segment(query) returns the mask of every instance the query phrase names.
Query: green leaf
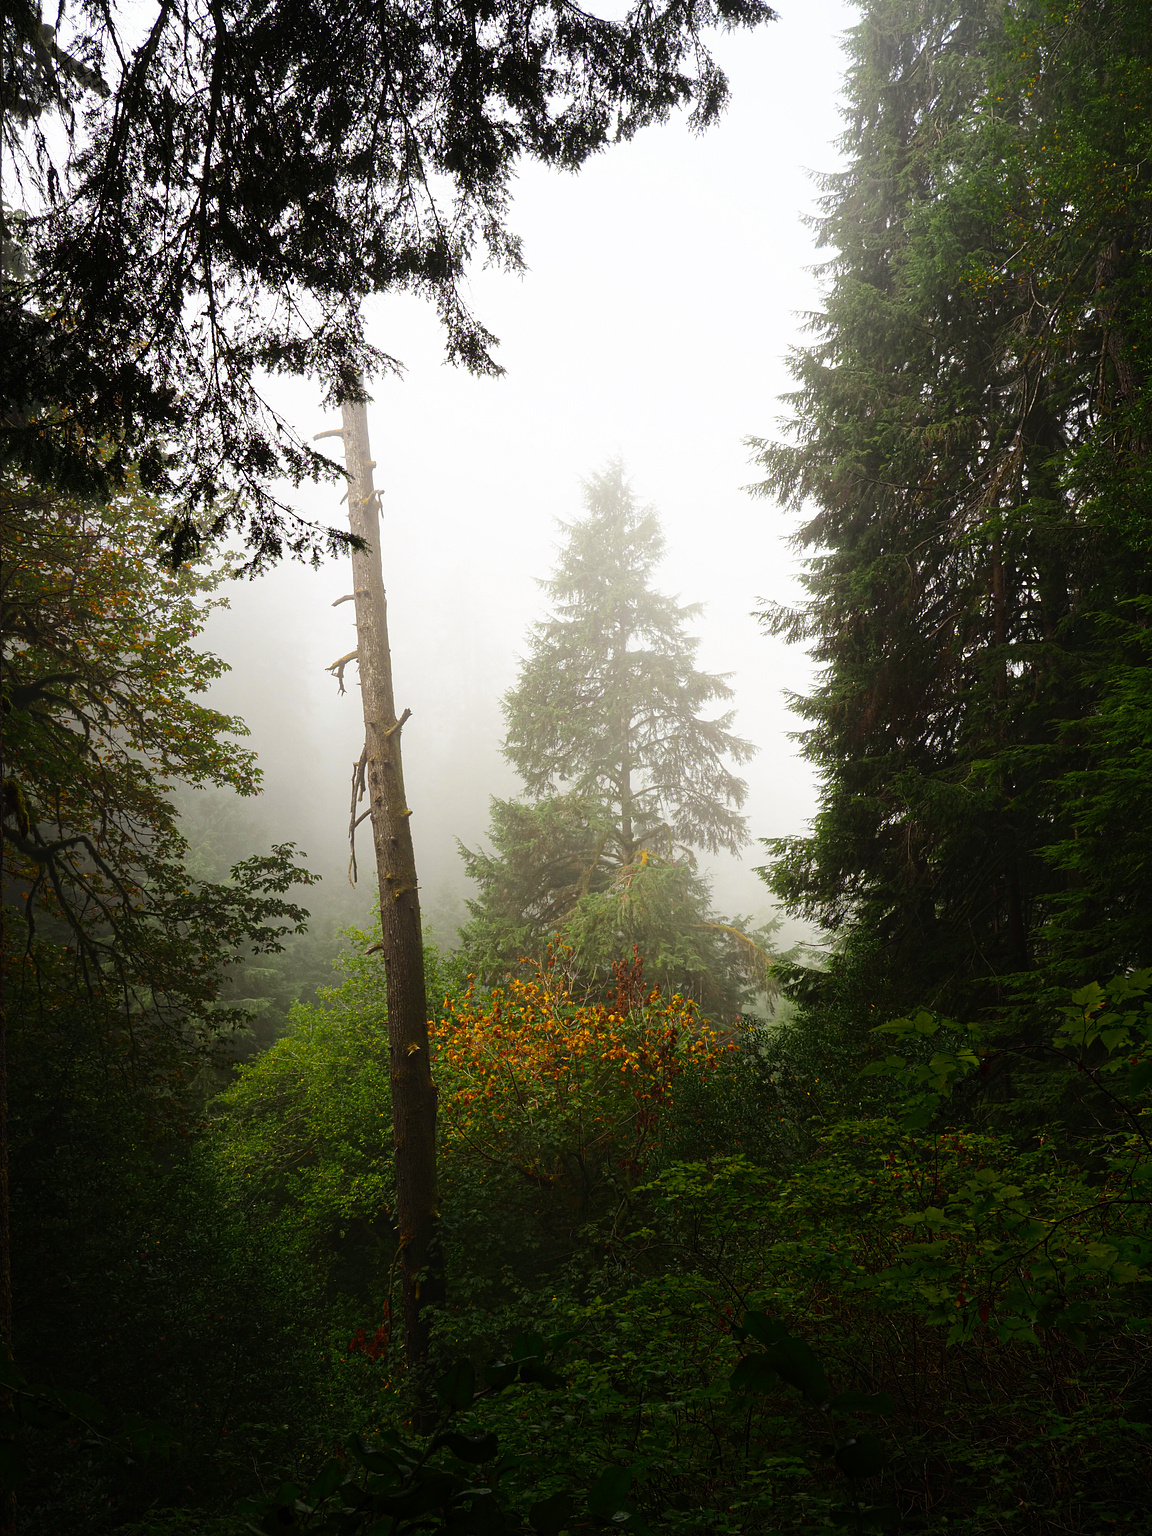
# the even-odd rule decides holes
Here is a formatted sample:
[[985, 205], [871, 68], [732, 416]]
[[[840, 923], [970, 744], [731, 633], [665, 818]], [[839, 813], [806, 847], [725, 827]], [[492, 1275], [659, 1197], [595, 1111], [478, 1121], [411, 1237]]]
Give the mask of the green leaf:
[[863, 1413], [890, 1414], [895, 1412], [895, 1405], [890, 1395], [885, 1392], [873, 1394], [849, 1391], [838, 1394], [830, 1400], [829, 1407], [834, 1411], [858, 1414]]
[[623, 1509], [632, 1481], [632, 1470], [621, 1467], [610, 1467], [600, 1477], [588, 1495], [588, 1507], [591, 1514], [606, 1519], [615, 1519], [618, 1515], [628, 1513]]
[[762, 1352], [756, 1352], [746, 1356], [739, 1361], [730, 1376], [729, 1387], [732, 1392], [766, 1393], [776, 1388], [779, 1380], [778, 1375], [767, 1354]]
[[459, 1479], [447, 1473], [435, 1469], [423, 1468], [417, 1481], [399, 1494], [377, 1498], [377, 1506], [382, 1512], [398, 1520], [412, 1519], [449, 1504], [459, 1487]]
[[484, 1370], [484, 1381], [487, 1386], [499, 1392], [511, 1384], [517, 1377], [517, 1366], [512, 1362], [495, 1361]]
[[885, 1450], [879, 1438], [869, 1433], [864, 1433], [846, 1442], [838, 1451], [835, 1459], [843, 1472], [850, 1478], [867, 1478], [880, 1474], [886, 1462]]
[[1094, 981], [1071, 993], [1071, 1002], [1086, 1011], [1092, 1011], [1103, 1005], [1105, 995], [1102, 986]]
[[935, 1095], [929, 1095], [913, 1105], [901, 1115], [900, 1122], [902, 1129], [910, 1131], [922, 1129], [929, 1124], [939, 1108], [939, 1098]]
[[355, 1434], [349, 1442], [349, 1448], [354, 1459], [369, 1472], [380, 1474], [397, 1474], [397, 1460], [390, 1452], [371, 1450], [361, 1436]]
[[498, 1436], [493, 1432], [482, 1432], [474, 1434], [468, 1434], [457, 1432], [447, 1432], [438, 1437], [437, 1444], [443, 1444], [457, 1457], [461, 1460], [474, 1465], [481, 1465], [493, 1459], [497, 1453], [499, 1446]]
[[765, 1346], [772, 1346], [787, 1336], [787, 1328], [780, 1322], [770, 1319], [765, 1313], [758, 1311], [749, 1311], [744, 1316], [741, 1326], [745, 1334], [751, 1336], [759, 1343]]
[[561, 1529], [565, 1527], [571, 1518], [573, 1505], [572, 1498], [568, 1494], [561, 1492], [530, 1506], [528, 1513], [529, 1521], [539, 1536], [557, 1536]]
[[1119, 1045], [1127, 1045], [1131, 1038], [1129, 1029], [1122, 1027], [1100, 1030], [1099, 1039], [1108, 1051], [1113, 1052]]
[[471, 1361], [463, 1358], [453, 1363], [435, 1384], [435, 1392], [442, 1406], [449, 1411], [459, 1411], [471, 1405], [475, 1392], [475, 1371]]
[[802, 1392], [813, 1404], [821, 1404], [829, 1399], [830, 1390], [819, 1361], [804, 1341], [787, 1336], [767, 1352], [766, 1359], [771, 1368], [787, 1382]]
[[339, 1460], [332, 1458], [325, 1463], [311, 1485], [305, 1497], [305, 1502], [313, 1506], [320, 1504], [332, 1494], [344, 1479], [345, 1474], [343, 1466]]
[[529, 1332], [516, 1335], [513, 1339], [511, 1345], [511, 1356], [514, 1361], [521, 1362], [543, 1356], [546, 1352], [546, 1345], [543, 1336], [538, 1333]]
[[859, 1070], [858, 1076], [866, 1077], [897, 1074], [905, 1068], [906, 1062], [904, 1058], [891, 1056], [882, 1060], [872, 1061]]
[[1152, 1084], [1152, 1055], [1145, 1057], [1135, 1065], [1128, 1079], [1128, 1088], [1131, 1093], [1144, 1093]]

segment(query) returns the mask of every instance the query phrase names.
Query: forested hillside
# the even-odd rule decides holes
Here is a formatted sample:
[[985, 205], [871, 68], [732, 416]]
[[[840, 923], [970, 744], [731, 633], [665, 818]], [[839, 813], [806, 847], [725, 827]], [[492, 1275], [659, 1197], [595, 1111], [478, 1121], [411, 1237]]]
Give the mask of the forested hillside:
[[[402, 977], [419, 1032], [397, 1034], [396, 912], [419, 922], [418, 884], [384, 868], [404, 802], [398, 717], [374, 719], [352, 779], [350, 829], [372, 816], [382, 922], [333, 942], [331, 985], [314, 990], [324, 923], [300, 946], [315, 881], [295, 846], [247, 847], [251, 821], [190, 811], [201, 788], [251, 801], [261, 782], [242, 724], [203, 697], [224, 669], [203, 634], [236, 566], [349, 541], [292, 524], [270, 488], [276, 464], [317, 465], [262, 417], [254, 370], [317, 367], [344, 408], [349, 497], [376, 516], [362, 408], [360, 297], [406, 286], [437, 300], [454, 350], [484, 370], [490, 341], [459, 295], [473, 244], [517, 262], [506, 195], [518, 156], [568, 168], [684, 102], [711, 122], [725, 87], [699, 33], [770, 18], [744, 0], [598, 21], [573, 8], [354, 14], [285, 7], [163, 6], [117, 75], [103, 11], [65, 45], [21, 4], [4, 14], [4, 146], [48, 201], [3, 211], [5, 340], [2, 479], [4, 1012], [0, 1062], [0, 1534], [223, 1536], [296, 1530], [319, 1536], [780, 1536], [832, 1530], [1039, 1536], [1146, 1532], [1152, 1426], [1152, 473], [1152, 28], [1147, 0], [864, 0], [846, 47], [844, 167], [819, 188], [824, 290], [778, 434], [755, 438], [760, 517], [798, 516], [804, 592], [762, 621], [816, 657], [815, 685], [793, 705], [820, 799], [809, 833], [767, 842], [745, 817], [744, 740], [725, 676], [698, 665], [700, 611], [661, 590], [661, 524], [618, 462], [590, 466], [505, 706], [505, 753], [524, 789], [493, 804], [487, 844], [460, 852], [476, 891], [457, 942]], [[716, 913], [700, 859], [719, 848], [754, 860], [783, 911], [812, 925], [813, 943], [780, 956], [768, 927]], [[353, 523], [358, 647], [336, 667], [391, 665], [362, 615], [380, 553]], [[408, 1217], [416, 1133], [435, 1151], [417, 1238]], [[406, 1069], [436, 1086], [427, 1105], [402, 1104]], [[346, 26], [358, 15], [375, 52], [351, 57]], [[381, 818], [384, 768], [398, 803]]]

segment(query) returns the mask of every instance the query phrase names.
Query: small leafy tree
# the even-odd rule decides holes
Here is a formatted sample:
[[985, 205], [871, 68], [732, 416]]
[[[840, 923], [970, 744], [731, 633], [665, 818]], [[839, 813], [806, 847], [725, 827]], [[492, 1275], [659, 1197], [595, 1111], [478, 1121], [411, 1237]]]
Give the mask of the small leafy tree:
[[528, 1183], [573, 1199], [581, 1219], [588, 1218], [606, 1187], [626, 1190], [642, 1173], [659, 1140], [662, 1122], [671, 1109], [675, 1082], [689, 1064], [709, 1069], [732, 1044], [698, 1021], [694, 1005], [645, 986], [641, 961], [615, 964], [616, 994], [611, 1004], [588, 1005], [574, 999], [565, 983], [561, 954], [526, 979], [517, 978], [483, 998], [470, 992], [449, 1004], [432, 1037], [442, 1095], [442, 1138], [447, 1159], [459, 1158], [479, 1171], [501, 1169]]
[[254, 755], [230, 739], [247, 733], [242, 721], [206, 707], [196, 698], [227, 668], [218, 658], [194, 646], [223, 572], [171, 571], [163, 567], [155, 542], [164, 514], [153, 501], [136, 493], [91, 508], [9, 480], [0, 489], [3, 541], [0, 586], [5, 724], [3, 847], [5, 892], [19, 901], [32, 957], [37, 934], [64, 943], [75, 969], [75, 985], [118, 997], [127, 1022], [145, 1014], [221, 1027], [239, 1021], [215, 1010], [221, 970], [243, 946], [271, 952], [308, 914], [282, 899], [286, 891], [313, 878], [293, 864], [291, 844], [234, 865], [227, 881], [196, 882], [189, 879], [173, 793], [177, 782], [225, 786], [246, 797], [260, 791]]

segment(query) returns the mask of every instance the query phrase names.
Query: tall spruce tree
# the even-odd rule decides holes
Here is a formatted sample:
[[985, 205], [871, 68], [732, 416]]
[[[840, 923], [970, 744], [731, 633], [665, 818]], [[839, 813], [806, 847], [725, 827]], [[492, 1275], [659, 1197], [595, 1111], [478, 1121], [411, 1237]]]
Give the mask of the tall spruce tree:
[[694, 665], [698, 642], [686, 627], [702, 610], [654, 591], [649, 580], [665, 549], [656, 513], [639, 505], [618, 462], [585, 484], [586, 518], [564, 526], [568, 539], [553, 576], [542, 585], [555, 606], [551, 616], [535, 627], [519, 681], [505, 697], [506, 753], [533, 796], [552, 795], [562, 788], [612, 809], [607, 843], [621, 863], [631, 863], [642, 849], [671, 853], [675, 847], [738, 850], [747, 840], [746, 820], [739, 814], [747, 786], [725, 766], [725, 757], [739, 763], [749, 760], [755, 748], [731, 733], [732, 711], [708, 720], [703, 713], [710, 704], [733, 697], [724, 677], [699, 671]]
[[695, 868], [695, 849], [736, 851], [748, 840], [742, 806], [747, 788], [726, 764], [750, 759], [753, 745], [733, 734], [731, 710], [709, 719], [708, 706], [733, 697], [726, 679], [695, 667], [698, 642], [686, 627], [702, 610], [655, 591], [650, 582], [665, 546], [655, 511], [640, 506], [618, 462], [585, 484], [585, 517], [563, 527], [567, 538], [553, 576], [542, 584], [554, 611], [534, 628], [518, 682], [505, 697], [506, 755], [519, 772], [534, 803], [493, 801], [492, 853], [463, 851], [467, 870], [481, 888], [463, 937], [469, 960], [490, 975], [521, 955], [537, 955], [557, 931], [577, 950], [577, 965], [590, 975], [609, 973], [610, 962], [639, 949], [654, 979], [696, 997], [714, 1012], [736, 1012], [744, 988], [764, 983], [762, 948], [736, 924], [721, 923], [710, 913], [708, 885]]
[[[1005, 5], [956, 0], [870, 0], [849, 44], [847, 169], [827, 180], [819, 235], [833, 251], [813, 345], [794, 355], [793, 444], [762, 445], [766, 494], [815, 511], [797, 540], [810, 552], [805, 603], [764, 616], [775, 631], [809, 643], [824, 669], [820, 686], [799, 704], [824, 791], [812, 835], [776, 843], [768, 881], [790, 908], [820, 922], [837, 937], [830, 968], [792, 974], [796, 994], [856, 1026], [919, 1001], [960, 1009], [1002, 1005], [1014, 987], [1042, 988], [1076, 967], [1085, 976], [1148, 959], [1148, 903], [1136, 877], [1149, 845], [1106, 721], [1147, 742], [1147, 690], [1138, 686], [1148, 627], [1148, 366], [1152, 344], [1146, 250], [1152, 225], [1148, 164], [1152, 42], [1145, 5], [1062, 7], [1038, 0]], [[1106, 849], [1128, 815], [1128, 846], [1119, 862]]]

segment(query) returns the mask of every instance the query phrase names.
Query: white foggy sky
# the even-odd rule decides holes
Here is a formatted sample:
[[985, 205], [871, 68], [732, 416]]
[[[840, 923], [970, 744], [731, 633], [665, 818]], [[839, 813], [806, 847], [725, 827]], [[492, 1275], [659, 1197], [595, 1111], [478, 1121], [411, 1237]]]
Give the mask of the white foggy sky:
[[[550, 573], [558, 541], [555, 519], [580, 515], [580, 479], [620, 454], [640, 498], [660, 511], [669, 550], [656, 584], [687, 602], [702, 602], [700, 665], [734, 675], [738, 732], [757, 743], [746, 810], [754, 839], [802, 831], [815, 806], [812, 771], [796, 757], [783, 690], [805, 688], [811, 665], [801, 652], [765, 637], [750, 614], [759, 599], [794, 596], [796, 559], [784, 541], [793, 520], [744, 489], [757, 477], [744, 436], [774, 434], [788, 380], [783, 358], [818, 296], [811, 232], [801, 223], [819, 194], [806, 172], [834, 169], [842, 56], [837, 39], [856, 20], [852, 7], [829, 0], [784, 1], [779, 21], [757, 33], [715, 39], [733, 94], [722, 123], [698, 137], [677, 120], [606, 152], [575, 176], [523, 168], [509, 221], [522, 238], [529, 271], [521, 278], [480, 270], [471, 279], [472, 306], [498, 338], [505, 377], [482, 381], [445, 365], [435, 313], [415, 299], [386, 298], [369, 309], [370, 339], [405, 363], [405, 376], [373, 383], [369, 425], [383, 499], [382, 546], [398, 707], [414, 711], [405, 733], [405, 769], [425, 905], [433, 912], [449, 886], [463, 884], [454, 839], [482, 841], [490, 794], [514, 795], [519, 784], [500, 756], [500, 696], [513, 681], [527, 626], [544, 611], [534, 578]], [[274, 831], [303, 845], [330, 885], [342, 882], [350, 768], [363, 740], [353, 667], [343, 699], [323, 668], [354, 645], [351, 604], [332, 610], [331, 601], [351, 588], [343, 561], [313, 571], [290, 565], [230, 590], [232, 609], [211, 619], [205, 643], [233, 665], [211, 702], [245, 716], [261, 759]], [[754, 841], [741, 860], [711, 860], [720, 910], [766, 913], [767, 892], [752, 870], [764, 853]], [[335, 423], [311, 383], [277, 387], [275, 401], [308, 436]], [[326, 523], [340, 520], [339, 489], [306, 487], [293, 495], [301, 511]], [[370, 839], [361, 846], [362, 906], [371, 900]]]

